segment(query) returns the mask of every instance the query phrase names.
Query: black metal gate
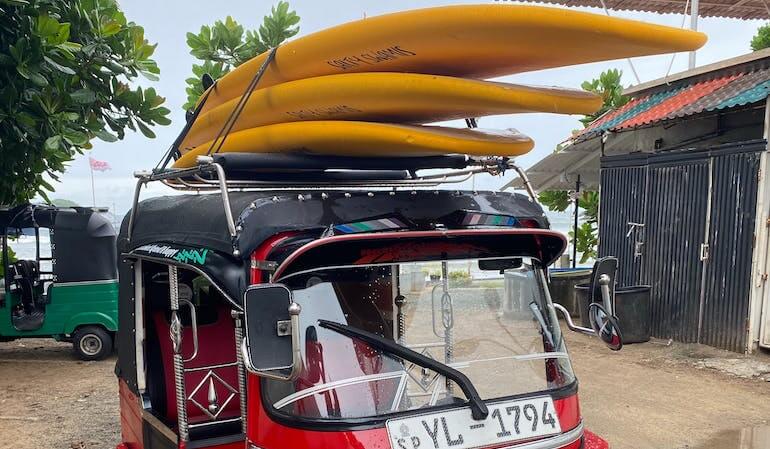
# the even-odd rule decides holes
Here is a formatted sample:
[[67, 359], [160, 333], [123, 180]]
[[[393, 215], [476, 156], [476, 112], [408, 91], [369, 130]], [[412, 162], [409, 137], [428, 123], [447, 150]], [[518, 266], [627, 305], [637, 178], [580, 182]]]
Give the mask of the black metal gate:
[[697, 342], [697, 337], [702, 271], [702, 264], [700, 260], [700, 249], [704, 241], [707, 213], [709, 185], [709, 162], [702, 160], [698, 162], [650, 162], [644, 265], [644, 283], [651, 285], [651, 335], [661, 338], [670, 338], [684, 342]]
[[[743, 353], [747, 346], [752, 261], [760, 152], [767, 148], [764, 140], [712, 148], [707, 150], [664, 152], [645, 157], [629, 155], [602, 158], [599, 254], [619, 256], [619, 285], [651, 284], [652, 336], [686, 342], [698, 342]], [[632, 230], [631, 222], [645, 225]]]

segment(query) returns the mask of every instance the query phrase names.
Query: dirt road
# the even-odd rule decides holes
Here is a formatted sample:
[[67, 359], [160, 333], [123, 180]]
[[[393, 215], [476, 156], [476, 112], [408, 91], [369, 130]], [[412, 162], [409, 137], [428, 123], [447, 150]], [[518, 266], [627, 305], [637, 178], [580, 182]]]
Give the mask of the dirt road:
[[[567, 333], [575, 370], [580, 380], [581, 407], [587, 426], [610, 440], [613, 449], [770, 449], [770, 433], [763, 430], [770, 419], [770, 381], [743, 379], [706, 368], [698, 368], [703, 360], [731, 359], [739, 356], [705, 348], [682, 345], [668, 347], [652, 344], [628, 345], [619, 353], [608, 352], [596, 339]], [[0, 449], [113, 449], [119, 438], [119, 415], [117, 407], [117, 382], [113, 374], [114, 358], [106, 361], [85, 363], [73, 360], [70, 345], [54, 343], [48, 340], [29, 340], [22, 342], [0, 343]]]

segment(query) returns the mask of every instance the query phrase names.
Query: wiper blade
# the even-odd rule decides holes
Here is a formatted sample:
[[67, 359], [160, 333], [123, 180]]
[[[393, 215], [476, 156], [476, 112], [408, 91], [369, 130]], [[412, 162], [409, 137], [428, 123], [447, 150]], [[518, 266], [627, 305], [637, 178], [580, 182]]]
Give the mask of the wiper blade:
[[379, 335], [336, 322], [325, 320], [319, 320], [319, 326], [349, 337], [355, 338], [364, 342], [373, 347], [397, 356], [423, 367], [434, 371], [457, 383], [467, 398], [471, 409], [473, 420], [484, 420], [488, 415], [488, 408], [467, 376], [459, 371], [451, 367], [396, 343]]

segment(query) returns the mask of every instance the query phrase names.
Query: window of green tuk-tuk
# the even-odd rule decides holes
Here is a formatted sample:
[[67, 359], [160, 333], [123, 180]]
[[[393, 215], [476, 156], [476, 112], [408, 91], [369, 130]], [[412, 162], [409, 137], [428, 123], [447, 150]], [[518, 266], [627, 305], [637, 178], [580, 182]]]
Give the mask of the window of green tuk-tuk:
[[38, 243], [39, 245], [39, 251], [40, 263], [38, 268], [41, 273], [51, 273], [53, 268], [51, 259], [52, 253], [50, 229], [41, 227], [37, 229], [37, 236], [35, 228], [8, 229], [7, 237], [8, 247], [10, 251], [9, 258], [10, 263], [19, 260], [24, 260], [37, 261]]
[[357, 340], [318, 326], [319, 319], [334, 321], [384, 336], [460, 371], [468, 376], [484, 400], [550, 391], [573, 385], [575, 380], [553, 307], [548, 296], [539, 262], [528, 258], [511, 259], [500, 268], [500, 259], [493, 264], [471, 260], [327, 268], [290, 276], [282, 281], [292, 290], [294, 301], [301, 305], [300, 338], [302, 369], [298, 379], [291, 381], [264, 380], [264, 402], [281, 416], [332, 421], [383, 416], [399, 412], [465, 402], [465, 397], [459, 387], [439, 374], [383, 352]]

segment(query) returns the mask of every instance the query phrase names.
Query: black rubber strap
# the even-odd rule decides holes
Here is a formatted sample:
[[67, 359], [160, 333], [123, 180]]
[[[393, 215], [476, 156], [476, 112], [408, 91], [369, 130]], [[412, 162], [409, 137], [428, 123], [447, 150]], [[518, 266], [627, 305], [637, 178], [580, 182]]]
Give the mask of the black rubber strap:
[[271, 49], [259, 70], [249, 84], [238, 102], [216, 137], [207, 151], [207, 155], [219, 152], [246, 104], [265, 72], [270, 63], [274, 60], [278, 47], [275, 47]]

